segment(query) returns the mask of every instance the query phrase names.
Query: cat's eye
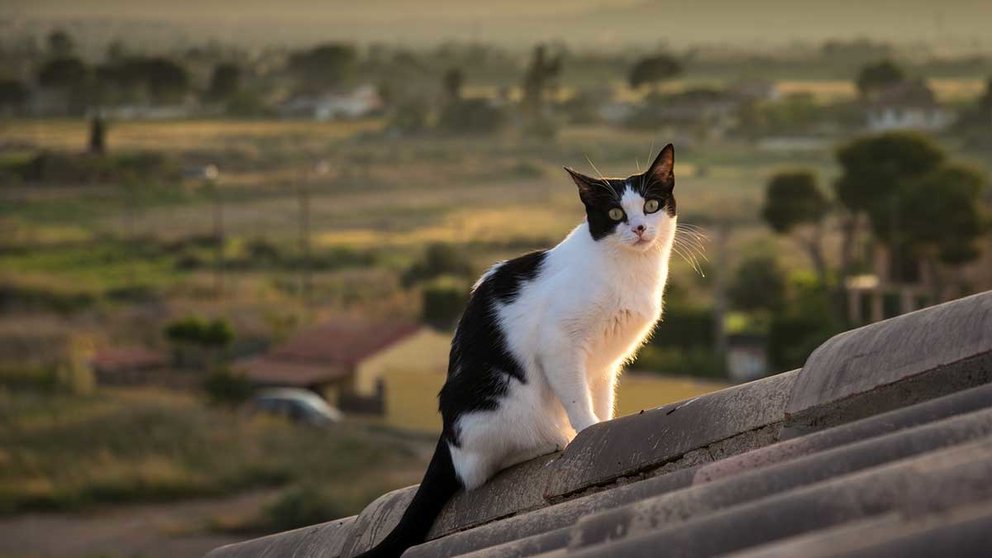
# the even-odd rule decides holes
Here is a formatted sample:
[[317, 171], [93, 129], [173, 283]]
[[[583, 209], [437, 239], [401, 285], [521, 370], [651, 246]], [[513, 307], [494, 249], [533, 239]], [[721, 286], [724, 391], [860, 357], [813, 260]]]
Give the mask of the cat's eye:
[[650, 199], [645, 202], [644, 207], [644, 211], [647, 215], [658, 211], [660, 205], [658, 200], [654, 199]]
[[621, 221], [625, 215], [623, 210], [619, 208], [611, 208], [608, 213], [608, 215], [612, 220], [617, 221]]

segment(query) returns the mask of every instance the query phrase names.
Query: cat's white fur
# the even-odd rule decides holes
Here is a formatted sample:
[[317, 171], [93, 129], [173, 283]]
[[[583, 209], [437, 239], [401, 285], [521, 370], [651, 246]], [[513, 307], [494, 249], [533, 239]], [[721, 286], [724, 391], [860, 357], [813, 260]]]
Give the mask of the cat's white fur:
[[[621, 368], [647, 338], [662, 314], [662, 303], [677, 220], [662, 209], [652, 214], [643, 213], [644, 200], [629, 183], [620, 201], [628, 220], [618, 225], [615, 232], [595, 242], [586, 223], [579, 225], [559, 244], [548, 251], [538, 277], [524, 286], [513, 302], [497, 307], [497, 314], [507, 338], [507, 346], [526, 371], [527, 384], [511, 378], [507, 393], [496, 410], [472, 412], [457, 419], [460, 447], [449, 445], [456, 473], [468, 490], [477, 487], [503, 468], [564, 448], [579, 431], [601, 421], [613, 418], [615, 387]], [[646, 228], [640, 243], [634, 229], [640, 224]]]

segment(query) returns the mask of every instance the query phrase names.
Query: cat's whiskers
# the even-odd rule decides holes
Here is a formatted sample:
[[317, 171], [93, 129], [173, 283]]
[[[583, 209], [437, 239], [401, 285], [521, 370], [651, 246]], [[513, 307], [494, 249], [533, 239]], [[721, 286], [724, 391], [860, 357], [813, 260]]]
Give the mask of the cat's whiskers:
[[680, 237], [677, 233], [675, 240], [679, 245], [698, 257], [706, 261], [708, 261], [705, 255], [705, 247], [697, 241], [688, 239], [685, 237]]
[[672, 251], [679, 255], [680, 257], [690, 265], [693, 270], [700, 274], [700, 276], [705, 277], [705, 275], [701, 269], [698, 262], [695, 258], [691, 256], [686, 254], [681, 246], [674, 242], [672, 246]]
[[705, 277], [700, 261], [709, 261], [705, 254], [705, 244], [708, 238], [704, 232], [704, 228], [694, 225], [686, 223], [678, 223], [676, 229], [672, 247], [674, 252], [684, 259], [701, 276]]

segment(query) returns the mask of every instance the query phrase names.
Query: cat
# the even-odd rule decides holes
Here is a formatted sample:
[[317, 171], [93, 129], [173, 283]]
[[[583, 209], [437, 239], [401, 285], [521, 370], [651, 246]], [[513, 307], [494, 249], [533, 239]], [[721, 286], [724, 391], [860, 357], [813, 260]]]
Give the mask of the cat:
[[476, 282], [452, 340], [447, 378], [438, 396], [443, 430], [423, 481], [395, 529], [362, 557], [398, 557], [411, 546], [423, 542], [444, 505], [459, 489], [474, 490], [503, 468], [563, 449], [579, 431], [614, 417], [614, 393], [620, 370], [650, 334], [661, 316], [663, 297], [676, 230], [674, 147], [669, 143], [645, 172], [622, 179], [592, 178], [565, 167], [577, 187], [587, 218], [555, 247], [495, 264]]

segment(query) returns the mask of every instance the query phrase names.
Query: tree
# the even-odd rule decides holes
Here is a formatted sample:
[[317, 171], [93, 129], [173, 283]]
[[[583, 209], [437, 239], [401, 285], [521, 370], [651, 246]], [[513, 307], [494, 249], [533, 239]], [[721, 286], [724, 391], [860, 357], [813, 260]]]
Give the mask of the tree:
[[900, 228], [898, 242], [927, 265], [933, 280], [933, 298], [938, 301], [943, 287], [937, 262], [953, 266], [973, 261], [981, 254], [977, 241], [985, 232], [988, 222], [982, 206], [982, 193], [985, 187], [984, 175], [972, 168], [957, 164], [947, 164], [921, 177], [908, 181], [898, 200], [897, 212], [912, 225]]
[[158, 102], [166, 102], [180, 100], [188, 90], [190, 83], [189, 76], [186, 70], [176, 62], [162, 57], [154, 57], [138, 60], [136, 69], [145, 85], [152, 100]]
[[75, 46], [74, 40], [64, 29], [56, 29], [49, 34], [47, 38], [48, 49], [51, 55], [56, 58], [63, 58], [68, 57], [73, 53]]
[[88, 144], [88, 150], [91, 154], [98, 155], [104, 154], [106, 150], [106, 124], [101, 116], [97, 115], [92, 117], [90, 123], [90, 130]]
[[861, 69], [856, 79], [856, 84], [862, 96], [868, 96], [887, 86], [899, 83], [906, 79], [905, 72], [900, 67], [890, 60], [884, 60], [874, 64], [869, 64]]
[[288, 62], [288, 69], [296, 77], [298, 89], [305, 92], [317, 92], [337, 87], [348, 81], [354, 68], [357, 56], [355, 50], [351, 45], [339, 43], [327, 43], [315, 47], [309, 50], [296, 52], [291, 55]]
[[38, 73], [38, 83], [44, 87], [63, 90], [78, 90], [82, 88], [88, 75], [87, 67], [80, 59], [73, 57], [64, 57], [51, 60], [42, 66]]
[[438, 122], [438, 128], [445, 131], [462, 134], [486, 134], [495, 132], [502, 128], [506, 121], [503, 111], [489, 103], [487, 99], [464, 99], [447, 104], [442, 110]]
[[747, 258], [738, 266], [732, 283], [728, 291], [728, 296], [734, 308], [747, 311], [762, 310], [775, 311], [781, 309], [784, 305], [786, 294], [786, 282], [785, 273], [775, 258], [764, 255]]
[[436, 279], [425, 285], [422, 292], [422, 314], [421, 318], [423, 322], [439, 330], [450, 330], [457, 322], [463, 311], [470, 292], [462, 280], [448, 276], [444, 276]]
[[823, 228], [823, 221], [829, 210], [829, 202], [817, 186], [815, 176], [811, 171], [800, 170], [779, 173], [772, 177], [767, 185], [762, 217], [776, 233], [784, 235], [797, 232], [797, 239], [809, 255], [821, 283], [826, 284], [828, 273], [822, 246]]
[[890, 132], [857, 139], [841, 147], [836, 154], [844, 172], [834, 185], [837, 200], [853, 213], [863, 212], [867, 214], [875, 234], [885, 242], [892, 233], [894, 200], [907, 180], [925, 175], [942, 165], [945, 159], [945, 153], [928, 137], [915, 132]]
[[446, 100], [450, 102], [455, 102], [461, 100], [462, 94], [462, 88], [464, 81], [464, 74], [459, 68], [451, 68], [444, 74], [442, 87], [445, 93]]
[[28, 99], [28, 90], [20, 81], [8, 79], [0, 79], [0, 113], [8, 111], [16, 111], [20, 109]]
[[523, 97], [521, 106], [525, 116], [533, 120], [540, 119], [544, 104], [545, 93], [553, 87], [562, 70], [562, 56], [549, 57], [545, 45], [540, 44], [535, 47], [523, 81]]
[[631, 87], [636, 89], [646, 85], [654, 86], [678, 76], [684, 71], [680, 62], [672, 56], [665, 54], [660, 54], [643, 58], [637, 61], [629, 72], [628, 82]]
[[241, 73], [240, 69], [236, 64], [230, 63], [222, 63], [215, 66], [212, 72], [206, 96], [209, 100], [216, 101], [223, 101], [228, 99], [238, 92], [240, 87]]
[[428, 246], [422, 258], [405, 271], [402, 279], [404, 286], [410, 286], [420, 282], [426, 281], [447, 275], [450, 276], [468, 278], [473, 274], [473, 269], [466, 253], [453, 245], [440, 243], [436, 243]]

